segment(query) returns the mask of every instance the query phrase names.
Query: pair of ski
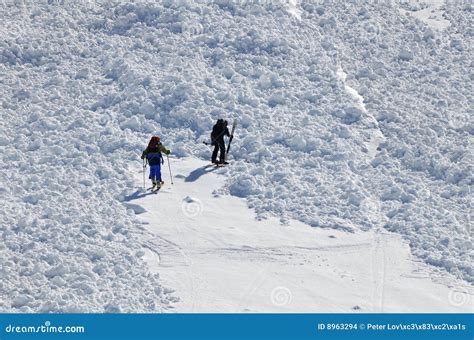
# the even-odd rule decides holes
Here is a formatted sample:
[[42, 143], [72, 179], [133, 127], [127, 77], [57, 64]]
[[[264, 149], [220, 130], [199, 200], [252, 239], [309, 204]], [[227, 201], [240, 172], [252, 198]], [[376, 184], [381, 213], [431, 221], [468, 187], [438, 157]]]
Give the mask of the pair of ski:
[[152, 192], [150, 193], [157, 194], [163, 186], [165, 184], [162, 184], [158, 186], [153, 186], [147, 189], [148, 190], [149, 190]]
[[215, 163], [211, 164], [213, 165], [217, 168], [219, 168], [224, 167], [230, 163], [226, 162], [224, 163]]
[[232, 127], [228, 144], [226, 151], [226, 159], [228, 154], [229, 153], [231, 142], [232, 142], [234, 133], [236, 128], [237, 122], [237, 120], [234, 120], [233, 123]]

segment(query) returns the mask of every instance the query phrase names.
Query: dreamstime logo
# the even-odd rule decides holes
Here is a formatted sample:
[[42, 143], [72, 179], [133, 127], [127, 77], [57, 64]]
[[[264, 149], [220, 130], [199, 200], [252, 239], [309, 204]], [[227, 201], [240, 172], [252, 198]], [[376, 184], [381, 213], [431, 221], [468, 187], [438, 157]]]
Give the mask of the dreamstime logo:
[[290, 304], [292, 300], [292, 294], [291, 292], [288, 288], [281, 286], [273, 289], [271, 293], [271, 302], [276, 306], [285, 306]]
[[205, 57], [203, 55], [201, 50], [196, 50], [191, 60], [187, 62], [186, 63], [184, 67], [185, 67], [186, 72], [201, 79], [208, 76], [208, 65], [207, 65]]
[[8, 39], [12, 40], [24, 37], [24, 32], [16, 26], [14, 25], [9, 25], [7, 22], [5, 25], [6, 30], [5, 30], [8, 35]]
[[293, 122], [292, 116], [285, 112], [280, 110], [271, 110], [270, 114], [268, 118], [268, 122], [271, 122], [272, 125], [276, 127], [284, 127], [291, 126]]
[[376, 37], [376, 36], [380, 34], [381, 30], [380, 24], [374, 21], [368, 21], [363, 24], [363, 30], [364, 34], [367, 38], [372, 39]]
[[370, 221], [373, 222], [377, 221], [380, 212], [380, 208], [377, 203], [372, 200], [368, 198], [365, 198], [360, 205], [360, 210], [364, 217]]
[[274, 4], [276, 2], [273, 0], [232, 0], [228, 2], [231, 4], [240, 7], [244, 7], [254, 5], [266, 6]]
[[191, 128], [192, 126], [192, 122], [188, 120], [187, 120], [182, 123], [181, 124], [181, 128], [188, 129], [186, 128]]
[[456, 287], [452, 289], [451, 289], [448, 294], [448, 299], [450, 303], [451, 304], [458, 307], [462, 306], [466, 304], [467, 304], [470, 299], [470, 297], [469, 293], [466, 288], [460, 287]]
[[29, 1], [23, 0], [2, 0], [0, 3], [1, 6], [4, 7], [9, 6], [7, 7], [14, 6], [18, 8], [23, 8], [29, 4]]
[[43, 325], [27, 325], [17, 326], [11, 324], [5, 327], [4, 331], [7, 333], [18, 334], [23, 334], [46, 333], [50, 334], [57, 333], [85, 333], [85, 329], [84, 326], [53, 326], [50, 321], [45, 321]]
[[82, 3], [85, 8], [90, 9], [97, 9], [98, 7], [98, 3], [97, 5], [96, 0], [83, 0], [83, 2]]
[[368, 198], [367, 198], [362, 202], [361, 207], [361, 209], [368, 213], [375, 213], [380, 210], [378, 206], [377, 203], [372, 200]]
[[204, 29], [202, 25], [198, 22], [194, 21], [193, 22], [183, 23], [182, 26], [182, 33], [188, 36], [193, 36], [200, 35], [204, 33]]
[[182, 211], [186, 217], [191, 218], [197, 217], [201, 214], [203, 210], [203, 206], [202, 202], [198, 199], [187, 196], [183, 201], [182, 204]]
[[465, 124], [466, 120], [461, 117], [450, 117], [448, 121], [449, 126], [453, 129], [458, 130], [463, 129], [463, 128]]

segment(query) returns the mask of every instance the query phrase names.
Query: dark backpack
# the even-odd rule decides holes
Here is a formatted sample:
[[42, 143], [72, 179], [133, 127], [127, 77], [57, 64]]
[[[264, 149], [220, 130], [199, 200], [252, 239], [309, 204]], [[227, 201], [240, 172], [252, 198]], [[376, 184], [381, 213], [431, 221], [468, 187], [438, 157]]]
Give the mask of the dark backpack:
[[152, 136], [149, 142], [147, 149], [156, 148], [161, 144], [160, 137], [156, 136]]

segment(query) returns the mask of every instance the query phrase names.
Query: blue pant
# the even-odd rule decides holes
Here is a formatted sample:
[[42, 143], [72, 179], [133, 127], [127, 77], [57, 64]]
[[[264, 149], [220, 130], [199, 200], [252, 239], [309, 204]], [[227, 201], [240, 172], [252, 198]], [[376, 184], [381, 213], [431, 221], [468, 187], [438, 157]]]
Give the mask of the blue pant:
[[159, 182], [162, 180], [161, 177], [161, 165], [157, 164], [159, 165], [151, 165], [150, 168], [150, 175], [149, 177], [152, 181]]

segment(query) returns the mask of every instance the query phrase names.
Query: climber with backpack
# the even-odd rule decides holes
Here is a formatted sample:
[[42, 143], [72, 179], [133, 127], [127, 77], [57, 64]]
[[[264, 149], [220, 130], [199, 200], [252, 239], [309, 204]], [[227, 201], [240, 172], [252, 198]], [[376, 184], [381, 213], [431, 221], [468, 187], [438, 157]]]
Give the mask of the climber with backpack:
[[149, 178], [152, 182], [152, 190], [156, 188], [159, 189], [164, 183], [161, 176], [161, 166], [164, 162], [163, 158], [162, 153], [169, 155], [170, 151], [163, 146], [161, 142], [160, 137], [156, 136], [152, 136], [147, 147], [142, 154], [141, 159], [147, 162], [150, 166], [150, 171]]
[[[227, 120], [222, 119], [218, 119], [212, 130], [211, 137], [211, 144], [214, 148], [211, 158], [212, 163], [218, 165], [229, 164], [226, 161], [226, 149], [225, 145], [224, 136], [232, 137], [227, 126], [228, 126]], [[219, 161], [217, 161], [217, 155], [220, 151], [219, 157]]]

